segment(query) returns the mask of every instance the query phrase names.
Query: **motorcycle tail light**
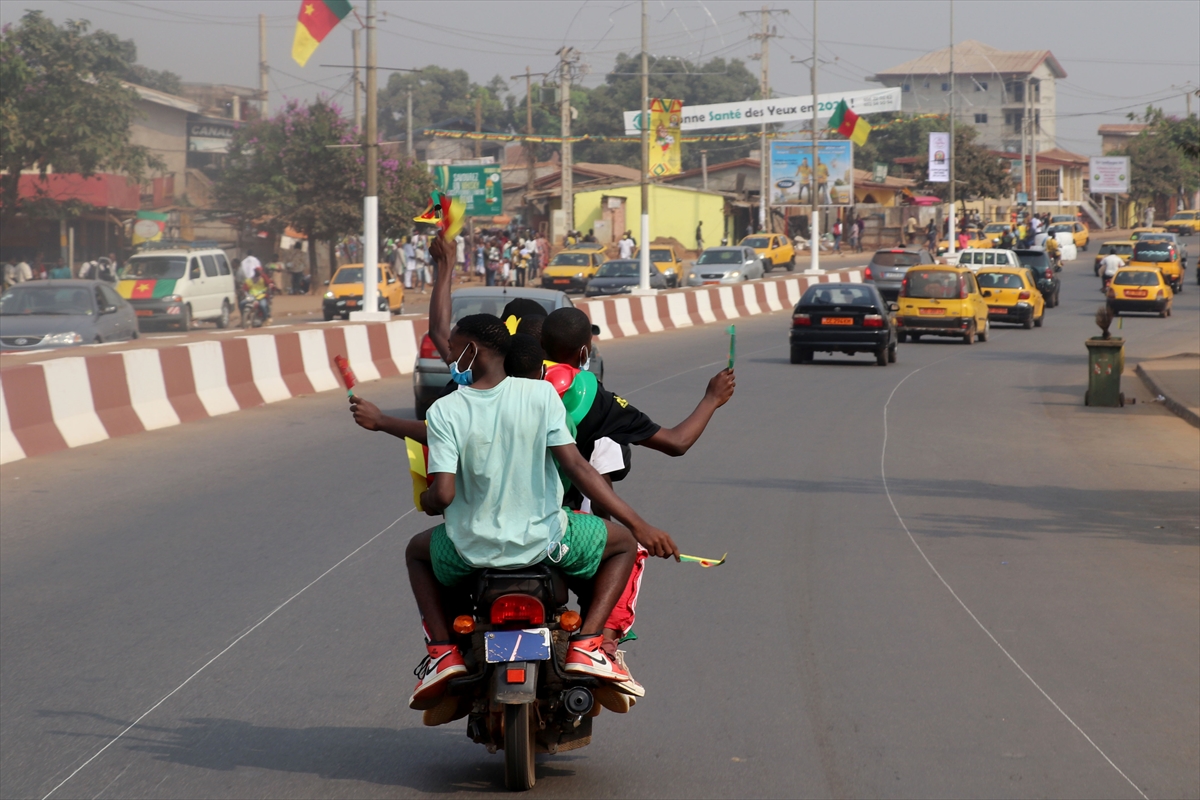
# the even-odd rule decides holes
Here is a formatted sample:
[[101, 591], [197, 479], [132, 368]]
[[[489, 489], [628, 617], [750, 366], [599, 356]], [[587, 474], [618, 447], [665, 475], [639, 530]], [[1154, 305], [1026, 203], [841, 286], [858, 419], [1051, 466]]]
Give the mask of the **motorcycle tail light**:
[[1031, 295], [1030, 291], [1020, 291], [1018, 298], [1020, 300], [1026, 300], [1030, 299]]
[[560, 626], [562, 630], [569, 632], [573, 632], [579, 629], [582, 624], [582, 619], [579, 613], [573, 610], [568, 610], [563, 613], [560, 618]]
[[543, 624], [545, 617], [544, 609], [540, 601], [531, 596], [522, 594], [509, 594], [500, 597], [493, 604], [490, 611], [490, 620], [492, 624], [502, 624], [510, 622], [524, 622], [532, 624]]
[[475, 622], [472, 616], [468, 615], [460, 615], [455, 618], [453, 622], [453, 630], [458, 634], [469, 634], [475, 631]]
[[808, 314], [794, 314], [793, 321], [794, 326], [811, 326], [811, 316]]
[[867, 328], [882, 328], [884, 325], [884, 321], [882, 315], [874, 314], [869, 314], [864, 316], [863, 321], [863, 326]]
[[427, 332], [422, 338], [419, 349], [419, 358], [424, 359], [436, 359], [440, 357], [436, 347]]

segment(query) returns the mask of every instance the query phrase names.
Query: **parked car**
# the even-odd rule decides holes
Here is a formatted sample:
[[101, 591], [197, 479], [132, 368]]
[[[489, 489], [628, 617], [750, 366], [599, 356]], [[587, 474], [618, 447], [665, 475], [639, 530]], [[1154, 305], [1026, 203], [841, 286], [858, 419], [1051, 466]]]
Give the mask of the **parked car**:
[[1061, 282], [1056, 274], [1062, 270], [1061, 266], [1052, 265], [1046, 251], [1039, 249], [1023, 249], [1014, 251], [1021, 266], [1029, 270], [1048, 307], [1054, 308], [1059, 305]]
[[[517, 298], [530, 298], [541, 304], [548, 314], [558, 308], [573, 307], [572, 299], [564, 292], [527, 287], [474, 287], [453, 291], [451, 303], [451, 318], [453, 323], [467, 315], [485, 313], [499, 316], [510, 301]], [[430, 336], [426, 333], [421, 339], [413, 375], [413, 384], [416, 416], [424, 420], [429, 406], [445, 392], [450, 379], [448, 366], [441, 358]], [[598, 345], [593, 341], [588, 368], [602, 382], [604, 375], [604, 361]], [[593, 335], [599, 335], [600, 329], [593, 324]]]
[[[348, 319], [351, 312], [361, 310], [364, 296], [363, 267], [362, 263], [341, 265], [326, 284], [327, 290], [323, 298], [322, 305], [323, 316], [326, 322], [335, 318]], [[404, 289], [403, 284], [386, 264], [378, 263], [378, 311], [389, 311], [394, 314], [402, 313], [404, 301]]]
[[863, 282], [873, 283], [886, 299], [895, 300], [898, 296], [904, 276], [909, 267], [925, 264], [933, 264], [937, 261], [928, 250], [923, 248], [893, 248], [876, 251], [863, 272]]
[[1194, 210], [1177, 211], [1170, 219], [1163, 223], [1163, 227], [1168, 231], [1183, 236], [1200, 233], [1200, 211]]
[[[672, 247], [657, 247], [651, 246], [650, 253], [651, 262], [662, 274], [666, 281], [668, 288], [676, 288], [681, 284], [684, 272], [684, 266]], [[640, 256], [640, 251], [633, 256], [637, 260]]]
[[1111, 254], [1115, 254], [1121, 257], [1127, 265], [1132, 255], [1134, 243], [1133, 241], [1128, 240], [1126, 241], [1110, 241], [1102, 243], [1094, 260], [1093, 270], [1095, 275], [1099, 277], [1100, 269], [1100, 262], [1106, 257]]
[[761, 278], [765, 271], [761, 258], [753, 248], [738, 246], [706, 248], [689, 271], [688, 286], [732, 284], [747, 280]]
[[16, 285], [0, 295], [0, 350], [19, 350], [64, 347], [83, 344], [131, 340], [138, 338], [137, 319], [133, 307], [105, 282], [87, 280], [27, 281]]
[[874, 285], [867, 284], [817, 284], [808, 288], [793, 310], [792, 325], [789, 337], [791, 364], [812, 363], [815, 352], [839, 352], [850, 356], [860, 352], [872, 352], [879, 367], [895, 362], [899, 339], [893, 318], [897, 305], [886, 300]]
[[988, 340], [989, 329], [987, 301], [980, 292], [973, 272], [969, 268], [958, 266], [923, 266], [910, 269], [904, 281], [899, 298], [896, 320], [899, 341], [903, 344], [909, 336], [915, 342], [925, 335], [960, 337], [967, 344], [973, 344], [977, 337], [982, 343]]
[[790, 271], [795, 269], [795, 253], [794, 246], [788, 237], [777, 234], [755, 234], [744, 238], [740, 243], [741, 246], [753, 248], [762, 260], [765, 272], [777, 267], [783, 267]]
[[[606, 296], [629, 293], [640, 284], [640, 261], [630, 259], [628, 260], [612, 260], [605, 262], [588, 282], [584, 296], [591, 297]], [[664, 290], [668, 287], [667, 281], [655, 264], [650, 263], [650, 288]]]
[[605, 259], [603, 249], [596, 245], [583, 245], [562, 251], [552, 257], [551, 261], [542, 271], [542, 288], [567, 292], [583, 292], [586, 288], [587, 282], [595, 273]]
[[223, 250], [217, 248], [180, 246], [168, 248], [144, 250], [131, 257], [122, 268], [117, 288], [118, 294], [130, 302], [142, 326], [166, 323], [180, 330], [190, 329], [194, 321], [212, 321], [220, 328], [228, 327], [232, 310], [236, 307], [237, 297], [234, 275]]

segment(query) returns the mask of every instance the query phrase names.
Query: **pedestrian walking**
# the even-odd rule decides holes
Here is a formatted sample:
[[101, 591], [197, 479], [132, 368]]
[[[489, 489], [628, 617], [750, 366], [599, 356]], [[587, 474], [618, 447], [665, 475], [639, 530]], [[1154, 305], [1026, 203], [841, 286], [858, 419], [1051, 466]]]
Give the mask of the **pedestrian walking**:
[[843, 223], [839, 220], [834, 223], [832, 231], [834, 238], [834, 245], [833, 252], [836, 254], [841, 254], [841, 246], [843, 230]]
[[703, 221], [699, 220], [697, 225], [695, 235], [697, 251], [702, 253], [704, 249], [704, 242], [702, 229]]
[[619, 257], [622, 259], [629, 259], [632, 257], [635, 244], [630, 231], [626, 231], [624, 237], [620, 240], [618, 245]]
[[905, 237], [905, 242], [907, 245], [911, 245], [915, 243], [917, 230], [917, 221], [915, 217], [910, 216], [905, 223], [904, 229]]
[[937, 246], [937, 228], [932, 218], [927, 225], [925, 233], [926, 248], [931, 253], [935, 253]]

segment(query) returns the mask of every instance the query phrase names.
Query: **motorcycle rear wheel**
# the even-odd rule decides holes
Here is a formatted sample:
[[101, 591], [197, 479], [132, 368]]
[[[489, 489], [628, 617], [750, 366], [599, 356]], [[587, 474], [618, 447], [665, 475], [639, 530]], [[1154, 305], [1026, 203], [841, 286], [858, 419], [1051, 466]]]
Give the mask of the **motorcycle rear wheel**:
[[526, 704], [511, 704], [505, 706], [504, 756], [505, 760], [505, 787], [511, 791], [525, 791], [533, 788], [536, 782], [534, 733], [530, 706]]

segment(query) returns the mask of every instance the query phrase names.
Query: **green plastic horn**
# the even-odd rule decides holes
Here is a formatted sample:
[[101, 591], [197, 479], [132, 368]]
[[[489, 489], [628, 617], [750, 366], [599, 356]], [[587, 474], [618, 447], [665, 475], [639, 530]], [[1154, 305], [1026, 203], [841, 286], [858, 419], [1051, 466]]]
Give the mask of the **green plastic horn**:
[[581, 371], [575, 377], [571, 385], [561, 396], [567, 413], [577, 427], [593, 405], [598, 392], [598, 382], [596, 377], [592, 372]]

